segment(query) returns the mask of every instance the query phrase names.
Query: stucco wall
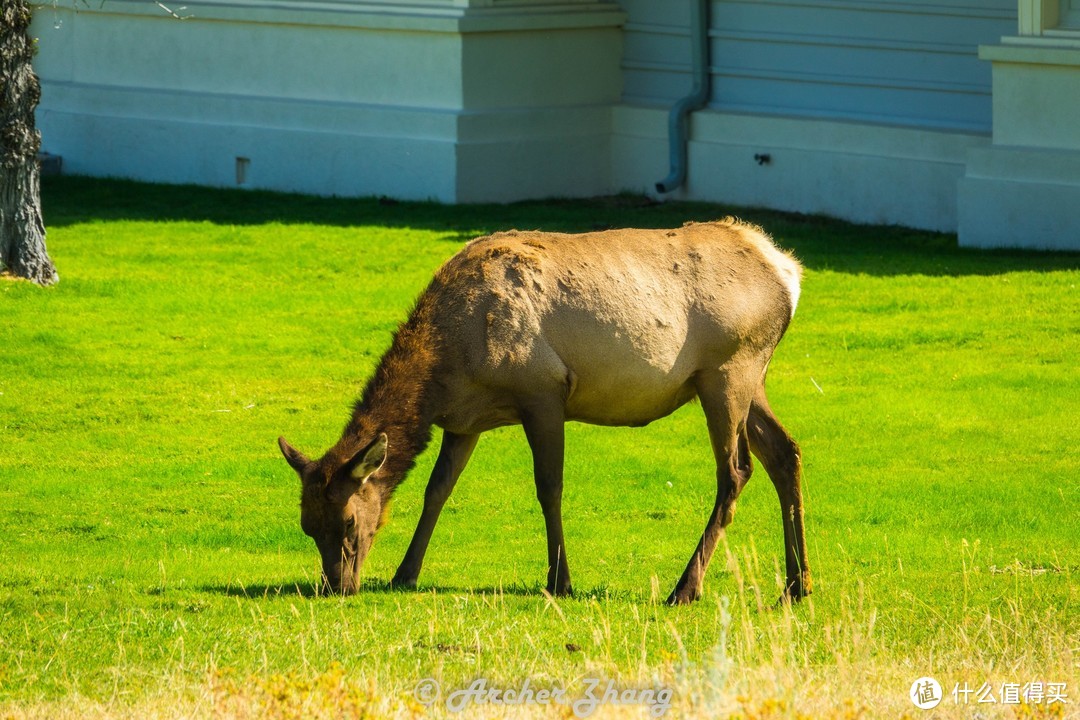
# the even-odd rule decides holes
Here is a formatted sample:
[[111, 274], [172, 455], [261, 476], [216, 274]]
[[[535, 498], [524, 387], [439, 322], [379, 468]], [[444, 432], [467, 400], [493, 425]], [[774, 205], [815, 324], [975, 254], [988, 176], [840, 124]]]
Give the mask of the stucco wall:
[[186, 2], [186, 19], [177, 21], [146, 0], [109, 0], [76, 12], [66, 5], [41, 9], [34, 20], [42, 49], [36, 66], [44, 87], [38, 118], [46, 151], [63, 156], [67, 171], [162, 181], [255, 187], [339, 195], [380, 195], [451, 202], [516, 200], [531, 197], [603, 194], [609, 187], [610, 110], [620, 97], [621, 13], [614, 4], [529, 2], [312, 2], [201, 0]]

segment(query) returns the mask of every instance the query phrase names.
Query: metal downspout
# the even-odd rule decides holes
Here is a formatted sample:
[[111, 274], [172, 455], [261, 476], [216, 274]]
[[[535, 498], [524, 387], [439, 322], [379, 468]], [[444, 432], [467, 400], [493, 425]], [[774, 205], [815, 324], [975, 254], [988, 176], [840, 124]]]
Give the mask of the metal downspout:
[[656, 190], [660, 193], [669, 193], [680, 187], [685, 181], [687, 172], [688, 138], [688, 114], [704, 107], [709, 99], [710, 91], [709, 64], [708, 15], [710, 0], [691, 0], [691, 15], [690, 22], [692, 77], [693, 83], [691, 93], [677, 101], [671, 109], [668, 122], [670, 163], [671, 168], [668, 176], [656, 184]]

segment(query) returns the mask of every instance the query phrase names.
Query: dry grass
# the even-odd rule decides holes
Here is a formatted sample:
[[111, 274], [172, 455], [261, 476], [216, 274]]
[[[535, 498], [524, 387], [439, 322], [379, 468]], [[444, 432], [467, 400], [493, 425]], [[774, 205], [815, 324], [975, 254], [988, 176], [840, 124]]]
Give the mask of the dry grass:
[[[589, 655], [576, 677], [554, 677], [537, 658], [517, 646], [488, 647], [487, 653], [506, 659], [486, 673], [494, 687], [517, 689], [528, 678], [531, 689], [562, 688], [571, 702], [586, 698], [589, 678], [601, 679], [598, 697], [609, 679], [618, 690], [670, 690], [670, 707], [665, 709], [656, 694], [643, 696], [654, 704], [599, 703], [594, 707], [555, 703], [519, 705], [469, 702], [461, 714], [448, 707], [448, 694], [469, 687], [473, 680], [452, 669], [433, 677], [442, 690], [430, 707], [419, 701], [416, 692], [418, 678], [385, 666], [373, 673], [332, 664], [323, 670], [299, 660], [295, 670], [282, 674], [245, 674], [212, 665], [194, 680], [178, 665], [137, 697], [116, 696], [102, 702], [71, 693], [66, 699], [0, 707], [2, 720], [133, 719], [215, 718], [284, 720], [354, 718], [466, 717], [471, 718], [726, 718], [745, 720], [786, 720], [880, 718], [1079, 718], [1078, 638], [1052, 615], [1027, 612], [1020, 604], [1006, 599], [991, 607], [969, 607], [943, 620], [926, 641], [898, 655], [896, 638], [881, 631], [882, 611], [861, 592], [842, 601], [840, 615], [826, 620], [819, 616], [812, 596], [797, 606], [771, 604], [781, 585], [779, 567], [764, 574], [755, 553], [725, 551], [737, 593], [713, 599], [717, 643], [703, 657], [688, 657], [674, 622], [653, 629], [649, 605], [630, 607], [641, 614], [642, 644], [638, 663], [620, 663], [611, 651], [611, 621], [601, 603], [594, 600], [588, 631], [600, 651]], [[1003, 704], [999, 691], [1003, 683], [1064, 682], [1067, 703]], [[914, 707], [907, 695], [913, 680], [930, 674], [944, 687], [945, 699], [931, 714]], [[999, 702], [978, 704], [973, 693], [966, 704], [957, 704], [950, 693], [956, 684], [976, 689], [988, 682]], [[677, 651], [649, 656], [643, 637], [654, 630], [668, 635]], [[468, 649], [435, 644], [433, 630], [431, 646], [415, 649], [430, 656], [423, 666], [438, 666], [439, 655], [467, 653]], [[480, 599], [499, 614], [506, 599], [497, 591]], [[544, 610], [566, 619], [558, 601], [547, 597]], [[444, 611], [460, 603], [461, 597], [446, 596]], [[461, 622], [444, 614], [443, 622]]]

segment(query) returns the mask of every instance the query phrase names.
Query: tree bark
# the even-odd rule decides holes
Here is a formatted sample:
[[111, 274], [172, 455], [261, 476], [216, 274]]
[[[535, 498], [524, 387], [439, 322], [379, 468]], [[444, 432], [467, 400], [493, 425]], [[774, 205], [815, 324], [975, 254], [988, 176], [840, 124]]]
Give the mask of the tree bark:
[[45, 231], [40, 202], [40, 171], [38, 157], [40, 134], [35, 128], [34, 112], [40, 98], [40, 84], [32, 68], [34, 44], [29, 32], [31, 10], [27, 0], [0, 0], [0, 266], [16, 276], [25, 278], [42, 285], [51, 285], [60, 279], [45, 247]]

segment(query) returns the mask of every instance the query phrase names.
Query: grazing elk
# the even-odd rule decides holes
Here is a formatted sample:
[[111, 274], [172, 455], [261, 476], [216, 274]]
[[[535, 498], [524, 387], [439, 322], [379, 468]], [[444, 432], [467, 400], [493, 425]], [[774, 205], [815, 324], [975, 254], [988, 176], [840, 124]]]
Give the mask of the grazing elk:
[[667, 415], [696, 396], [701, 402], [717, 464], [715, 503], [700, 540], [668, 603], [687, 603], [700, 597], [706, 568], [752, 470], [751, 451], [759, 458], [775, 485], [782, 508], [786, 564], [786, 598], [798, 599], [812, 591], [804, 536], [799, 448], [771, 411], [763, 388], [767, 366], [794, 313], [800, 290], [801, 267], [758, 228], [729, 218], [721, 222], [691, 223], [674, 230], [627, 229], [581, 234], [510, 231], [474, 240], [442, 266], [401, 327], [365, 389], [339, 441], [319, 461], [311, 461], [279, 437], [280, 450], [302, 479], [301, 526], [319, 547], [326, 585], [345, 594], [357, 591], [360, 569], [395, 491], [429, 441], [433, 424], [443, 428], [442, 444], [429, 481], [418, 526], [392, 584], [414, 588], [437, 518], [484, 430], [521, 423], [532, 452], [536, 489], [546, 526], [548, 563], [547, 590], [557, 596], [572, 592], [561, 516], [565, 421], [572, 420], [601, 425], [642, 426]]

